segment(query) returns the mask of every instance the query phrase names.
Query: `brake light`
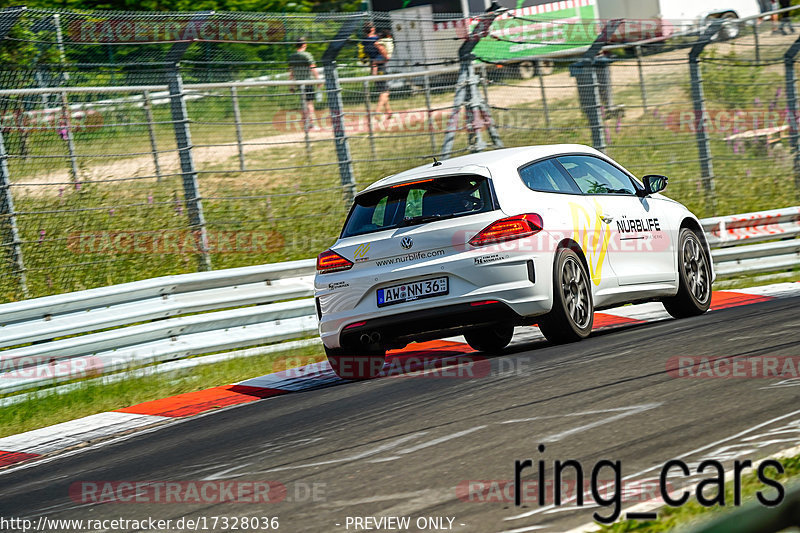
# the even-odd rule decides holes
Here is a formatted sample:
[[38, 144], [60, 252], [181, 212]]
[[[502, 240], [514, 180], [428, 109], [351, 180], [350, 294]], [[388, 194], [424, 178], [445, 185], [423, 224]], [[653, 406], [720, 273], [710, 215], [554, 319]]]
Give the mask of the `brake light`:
[[328, 250], [318, 255], [317, 260], [316, 269], [319, 274], [329, 273], [348, 270], [353, 267], [353, 263], [340, 255], [330, 250]]
[[542, 230], [543, 226], [543, 222], [541, 216], [537, 214], [524, 214], [498, 220], [489, 225], [476, 235], [468, 242], [475, 247], [531, 236]]

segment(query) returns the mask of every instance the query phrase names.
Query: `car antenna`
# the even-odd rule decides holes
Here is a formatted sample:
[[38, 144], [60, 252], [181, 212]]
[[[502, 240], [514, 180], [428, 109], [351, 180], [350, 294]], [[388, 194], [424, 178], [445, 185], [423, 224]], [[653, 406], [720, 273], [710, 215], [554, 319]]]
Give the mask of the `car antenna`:
[[435, 167], [442, 165], [442, 162], [437, 160], [438, 159], [434, 156], [432, 156], [434, 161], [432, 166]]

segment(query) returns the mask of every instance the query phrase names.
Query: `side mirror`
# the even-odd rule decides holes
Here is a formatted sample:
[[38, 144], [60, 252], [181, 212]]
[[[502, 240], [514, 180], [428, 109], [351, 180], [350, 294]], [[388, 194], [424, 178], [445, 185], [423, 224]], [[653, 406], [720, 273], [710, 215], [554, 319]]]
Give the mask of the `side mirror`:
[[661, 175], [646, 175], [643, 179], [644, 184], [645, 188], [644, 195], [646, 196], [652, 194], [657, 193], [663, 190], [667, 187], [668, 181], [668, 177]]

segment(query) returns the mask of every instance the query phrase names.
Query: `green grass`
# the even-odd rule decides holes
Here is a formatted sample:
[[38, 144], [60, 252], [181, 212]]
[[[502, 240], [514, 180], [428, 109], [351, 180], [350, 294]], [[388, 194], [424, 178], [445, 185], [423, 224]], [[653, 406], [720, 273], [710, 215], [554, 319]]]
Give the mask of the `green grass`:
[[[723, 513], [731, 512], [732, 506], [707, 508], [700, 505], [693, 497], [685, 506], [674, 508], [665, 506], [659, 510], [659, 518], [655, 521], [623, 521], [601, 528], [604, 532], [613, 533], [635, 532], [640, 533], [654, 533], [671, 531], [677, 528], [683, 529], [707, 521], [712, 521], [720, 517]], [[770, 477], [780, 482], [786, 487], [800, 477], [800, 455], [795, 457], [779, 459], [784, 468], [784, 473], [779, 475], [772, 469], [768, 471]], [[742, 495], [744, 504], [754, 500], [756, 491], [765, 491], [765, 486], [758, 479], [754, 472], [742, 477]], [[733, 483], [729, 481], [726, 485], [725, 502], [733, 502]], [[775, 497], [774, 489], [767, 489], [765, 496], [771, 498]]]
[[292, 367], [308, 364], [315, 361], [322, 361], [325, 357], [321, 346], [311, 346], [292, 350], [282, 351], [256, 356], [232, 359], [217, 363], [198, 366], [192, 369], [127, 379], [107, 384], [85, 381], [80, 388], [61, 394], [51, 394], [45, 389], [38, 391], [34, 397], [20, 403], [0, 408], [0, 437], [16, 434], [103, 412], [115, 410], [148, 401], [236, 382]]
[[[214, 269], [313, 257], [334, 242], [346, 214], [334, 144], [330, 136], [315, 137], [309, 154], [300, 134], [291, 138], [273, 121], [287, 111], [296, 111], [297, 95], [281, 95], [281, 88], [241, 90], [239, 94], [243, 121], [259, 123], [243, 126], [245, 141], [276, 135], [280, 145], [264, 145], [246, 155], [248, 172], [239, 172], [237, 156], [197, 164], [207, 227], [212, 234], [241, 235], [258, 232], [267, 243], [256, 250], [212, 251]], [[113, 243], [108, 234], [159, 235], [163, 232], [184, 232], [187, 222], [180, 176], [85, 184], [78, 191], [66, 184], [13, 188], [31, 296], [40, 296], [171, 274], [197, 271], [197, 262], [192, 245], [170, 253], [140, 253]], [[615, 86], [614, 100], [625, 107], [624, 118], [607, 120], [608, 153], [636, 174], [662, 173], [671, 177], [667, 195], [689, 206], [698, 216], [737, 213], [794, 205], [798, 201], [789, 149], [781, 146], [769, 151], [755, 144], [731, 143], [723, 139], [731, 132], [711, 131], [717, 202], [710, 202], [701, 179], [694, 133], [675, 127], [674, 114], [692, 109], [688, 94], [688, 76], [685, 64], [667, 72], [646, 74], [650, 91], [648, 110], [642, 110], [638, 81]], [[552, 86], [548, 93], [551, 123], [548, 129], [539, 103], [522, 101], [532, 93], [538, 94], [538, 80], [505, 80], [490, 89], [490, 104], [513, 109], [493, 111], [505, 146], [570, 142], [591, 144], [591, 134], [575, 98]], [[373, 144], [365, 132], [349, 136], [354, 170], [359, 189], [383, 176], [429, 161], [432, 150], [428, 131], [376, 131]], [[105, 122], [123, 125], [76, 132], [77, 152], [103, 154], [142, 152], [146, 161], [149, 144], [146, 126], [124, 125], [142, 120], [141, 108], [113, 110]], [[235, 142], [230, 101], [225, 91], [188, 104], [194, 145]], [[710, 110], [781, 108], [786, 104], [775, 92], [781, 85], [780, 64], [755, 70], [761, 81], [747, 90], [707, 91], [708, 106]], [[66, 169], [64, 159], [10, 159], [13, 183], [26, 183], [55, 168]], [[28, 145], [39, 154], [65, 154], [65, 143], [52, 132], [33, 133]], [[7, 262], [0, 266], [0, 302], [21, 297]], [[364, 112], [361, 86], [349, 86], [343, 94], [347, 113]], [[393, 95], [394, 110], [425, 108], [422, 94]], [[165, 122], [156, 126], [159, 148], [174, 146], [172, 125]], [[450, 104], [453, 92], [443, 90], [434, 94], [434, 108]], [[156, 121], [168, 122], [167, 106], [155, 106]], [[466, 133], [457, 134], [456, 149], [462, 154], [467, 145]], [[91, 240], [94, 234], [104, 238], [97, 248], [77, 246]], [[728, 82], [729, 78], [714, 71], [709, 84]], [[126, 159], [95, 157], [88, 166]], [[15, 154], [15, 135], [6, 136], [10, 152]], [[574, 80], [567, 77], [560, 82], [573, 92]], [[442, 146], [443, 132], [435, 133], [435, 148]], [[628, 66], [612, 69], [612, 80], [620, 74]], [[107, 179], [125, 178], [111, 174]]]

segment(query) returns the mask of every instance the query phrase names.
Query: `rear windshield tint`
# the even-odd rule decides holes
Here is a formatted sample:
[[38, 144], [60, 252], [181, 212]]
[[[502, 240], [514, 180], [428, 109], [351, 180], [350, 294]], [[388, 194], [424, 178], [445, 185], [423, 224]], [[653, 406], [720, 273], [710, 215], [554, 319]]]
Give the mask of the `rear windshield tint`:
[[359, 195], [355, 200], [355, 204], [345, 224], [341, 237], [349, 237], [404, 226], [409, 226], [443, 219], [480, 213], [495, 210], [488, 179], [482, 176], [465, 175], [419, 180], [406, 185], [383, 188]]

